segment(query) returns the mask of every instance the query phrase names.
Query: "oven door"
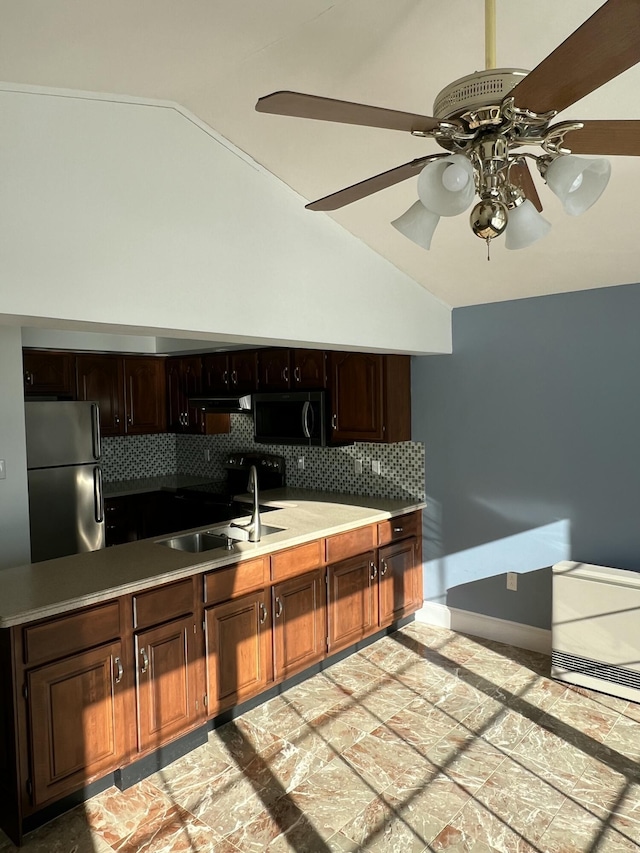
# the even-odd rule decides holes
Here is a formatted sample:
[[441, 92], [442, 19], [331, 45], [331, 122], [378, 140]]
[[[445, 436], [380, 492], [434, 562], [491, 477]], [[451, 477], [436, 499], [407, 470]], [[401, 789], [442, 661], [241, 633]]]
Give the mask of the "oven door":
[[267, 393], [253, 395], [254, 429], [254, 440], [258, 443], [281, 444], [295, 444], [311, 446], [326, 446], [325, 392], [315, 391], [313, 392]]

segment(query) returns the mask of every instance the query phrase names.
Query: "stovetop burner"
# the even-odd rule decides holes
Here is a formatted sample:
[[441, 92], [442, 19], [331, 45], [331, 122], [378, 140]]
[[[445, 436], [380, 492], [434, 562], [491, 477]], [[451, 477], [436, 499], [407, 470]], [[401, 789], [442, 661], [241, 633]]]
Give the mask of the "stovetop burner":
[[199, 495], [205, 500], [231, 507], [235, 495], [247, 493], [249, 469], [254, 464], [258, 473], [258, 481], [259, 491], [284, 487], [286, 480], [286, 466], [284, 457], [280, 456], [247, 451], [228, 454], [223, 464], [227, 474], [226, 479], [219, 479], [196, 485], [186, 487], [180, 490], [183, 495]]

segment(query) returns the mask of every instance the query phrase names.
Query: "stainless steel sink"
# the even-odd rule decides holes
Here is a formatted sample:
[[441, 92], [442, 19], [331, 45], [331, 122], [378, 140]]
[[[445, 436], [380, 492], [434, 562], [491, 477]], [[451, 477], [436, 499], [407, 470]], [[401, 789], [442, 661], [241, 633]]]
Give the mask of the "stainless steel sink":
[[[241, 525], [236, 525], [230, 524], [221, 527], [217, 527], [209, 532], [218, 535], [222, 535], [233, 540], [244, 541], [249, 541], [249, 532]], [[261, 539], [274, 533], [282, 532], [285, 528], [263, 524], [261, 526]]]
[[[194, 553], [198, 553], [218, 549], [232, 550], [234, 541], [248, 541], [248, 532], [240, 526], [226, 525], [202, 532], [182, 534], [166, 539], [158, 540], [157, 543], [173, 549]], [[271, 534], [283, 531], [285, 528], [267, 525], [262, 525], [262, 538]]]
[[188, 552], [197, 553], [222, 548], [228, 548], [228, 536], [222, 535], [206, 531], [179, 535], [165, 540], [159, 540], [157, 544], [161, 544], [174, 549]]

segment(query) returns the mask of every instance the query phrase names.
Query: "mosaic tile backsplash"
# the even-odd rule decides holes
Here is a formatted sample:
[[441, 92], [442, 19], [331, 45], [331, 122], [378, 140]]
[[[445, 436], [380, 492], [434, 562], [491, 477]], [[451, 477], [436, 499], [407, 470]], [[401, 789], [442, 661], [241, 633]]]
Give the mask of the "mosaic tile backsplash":
[[[103, 472], [106, 481], [179, 473], [216, 479], [225, 478], [223, 463], [228, 452], [254, 450], [284, 456], [286, 461], [286, 480], [287, 486], [399, 499], [425, 499], [425, 446], [418, 442], [404, 442], [393, 444], [362, 443], [341, 447], [311, 447], [255, 444], [253, 440], [253, 421], [247, 415], [231, 415], [231, 431], [228, 435], [206, 436], [180, 435], [160, 435], [103, 439]], [[362, 460], [362, 474], [355, 474], [355, 460]], [[380, 462], [380, 474], [372, 473], [373, 460]], [[298, 469], [298, 459], [304, 456], [304, 470]], [[210, 451], [211, 461], [207, 461], [205, 451]]]

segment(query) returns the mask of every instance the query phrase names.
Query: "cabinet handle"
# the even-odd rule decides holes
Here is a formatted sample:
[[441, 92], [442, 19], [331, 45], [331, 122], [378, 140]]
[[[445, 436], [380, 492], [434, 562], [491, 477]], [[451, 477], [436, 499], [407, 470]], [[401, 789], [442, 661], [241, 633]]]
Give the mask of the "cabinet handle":
[[141, 648], [140, 653], [142, 657], [143, 661], [143, 665], [141, 671], [142, 674], [146, 673], [148, 669], [149, 662], [148, 657], [144, 648]]
[[120, 418], [119, 416], [115, 416], [114, 421], [115, 425], [119, 425], [120, 423]]
[[402, 533], [403, 531], [403, 527], [401, 526], [397, 526], [393, 528], [393, 533]]
[[276, 597], [276, 612], [275, 614], [277, 618], [281, 616], [283, 611], [283, 607], [281, 599], [278, 597]]
[[377, 576], [378, 572], [378, 570], [374, 562], [372, 560], [370, 563], [371, 574], [370, 576], [371, 580], [375, 580]]
[[268, 612], [264, 603], [260, 602], [259, 607], [261, 615], [260, 620], [260, 624], [264, 624], [267, 620]]
[[120, 658], [116, 657], [114, 662], [117, 670], [117, 675], [115, 678], [115, 683], [120, 683], [122, 679], [123, 675], [123, 667]]
[[332, 415], [332, 419], [331, 424], [333, 430], [337, 430], [337, 413]]
[[235, 385], [236, 383], [237, 385], [237, 372], [236, 370], [232, 370], [231, 375], [231, 383]]
[[34, 383], [33, 375], [30, 371], [26, 371], [25, 374], [25, 383], [28, 385], [32, 386]]
[[133, 421], [131, 416], [128, 416], [127, 421], [129, 425], [132, 425]]
[[224, 369], [223, 373], [222, 380], [225, 385], [227, 385], [229, 381], [229, 371]]
[[301, 381], [301, 374], [300, 367], [296, 366], [294, 370], [294, 378], [296, 382], [300, 383]]
[[381, 562], [381, 566], [380, 573], [381, 577], [385, 576], [387, 572], [387, 568], [388, 568], [385, 560], [383, 559]]
[[289, 367], [285, 366], [282, 371], [282, 377], [283, 381], [288, 382], [289, 380]]

